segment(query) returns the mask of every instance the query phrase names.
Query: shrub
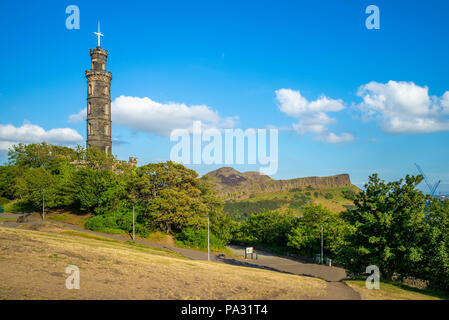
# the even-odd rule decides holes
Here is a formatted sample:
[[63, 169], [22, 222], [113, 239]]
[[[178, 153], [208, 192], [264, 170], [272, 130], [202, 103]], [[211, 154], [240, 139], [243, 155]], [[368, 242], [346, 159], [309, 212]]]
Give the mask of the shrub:
[[354, 200], [356, 197], [356, 192], [352, 190], [348, 189], [345, 189], [341, 191], [344, 198], [350, 200]]
[[113, 215], [98, 215], [90, 218], [86, 221], [85, 226], [89, 230], [102, 232], [116, 234], [121, 234], [125, 233], [125, 231], [120, 229], [119, 225], [117, 224], [116, 217]]
[[0, 206], [2, 206], [10, 202], [9, 201], [7, 198], [1, 197], [0, 198]]
[[[203, 229], [183, 228], [182, 231], [176, 234], [175, 239], [179, 245], [193, 248], [202, 249], [207, 249], [207, 241], [208, 233], [207, 229]], [[219, 250], [224, 247], [225, 243], [214, 235], [215, 234], [210, 233], [210, 250]]]
[[256, 215], [252, 215], [240, 225], [240, 239], [235, 239], [250, 243], [259, 244], [269, 246], [285, 246], [287, 242], [287, 233], [292, 227], [294, 216], [290, 214], [285, 214], [274, 211], [274, 212], [266, 211]]
[[306, 196], [302, 194], [295, 194], [294, 199], [296, 199], [290, 202], [289, 208], [294, 209], [300, 209], [305, 207], [309, 201], [309, 198]]
[[333, 195], [330, 193], [326, 193], [325, 196], [325, 198], [329, 200], [332, 199], [333, 199]]
[[252, 214], [258, 214], [263, 212], [267, 210], [274, 210], [278, 209], [287, 202], [285, 199], [276, 200], [274, 199], [264, 199], [266, 200], [251, 201], [247, 201], [233, 202], [235, 203], [228, 202], [224, 204], [224, 213], [230, 216], [233, 220], [238, 221], [242, 221], [249, 217]]

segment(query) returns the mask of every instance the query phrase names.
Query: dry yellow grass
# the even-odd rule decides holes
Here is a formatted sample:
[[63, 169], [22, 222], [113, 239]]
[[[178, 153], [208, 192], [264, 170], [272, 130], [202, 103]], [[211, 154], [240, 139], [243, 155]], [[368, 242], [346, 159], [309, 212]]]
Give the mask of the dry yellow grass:
[[365, 285], [365, 281], [355, 280], [346, 281], [347, 285], [349, 286], [359, 293], [363, 301], [364, 300], [439, 300], [442, 298], [438, 296], [431, 296], [431, 292], [427, 292], [423, 290], [419, 292], [421, 290], [411, 288], [409, 289], [405, 289], [389, 283], [380, 283], [380, 289], [378, 290], [373, 289], [371, 290], [367, 289]]
[[[322, 280], [257, 269], [246, 268], [210, 262], [186, 260], [172, 253], [98, 237], [82, 237], [69, 233], [56, 234], [39, 231], [11, 229], [0, 227], [0, 299], [7, 299], [307, 299], [325, 296], [326, 283]], [[77, 265], [80, 270], [80, 290], [68, 290], [65, 286], [65, 281], [68, 276], [65, 272], [67, 265]]]

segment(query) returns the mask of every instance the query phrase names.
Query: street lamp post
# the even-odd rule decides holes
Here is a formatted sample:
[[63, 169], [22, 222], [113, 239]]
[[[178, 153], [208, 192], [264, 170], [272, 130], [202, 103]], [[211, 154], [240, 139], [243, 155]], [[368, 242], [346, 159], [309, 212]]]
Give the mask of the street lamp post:
[[44, 189], [42, 189], [42, 198], [43, 203], [42, 216], [44, 222], [45, 220], [45, 200], [44, 193]]
[[320, 261], [322, 265], [323, 263], [323, 225], [320, 224], [321, 234], [321, 257]]
[[135, 240], [135, 205], [133, 202], [133, 234], [132, 236], [134, 242]]
[[208, 219], [208, 261], [210, 261], [210, 222], [208, 214], [207, 216], [203, 216]]

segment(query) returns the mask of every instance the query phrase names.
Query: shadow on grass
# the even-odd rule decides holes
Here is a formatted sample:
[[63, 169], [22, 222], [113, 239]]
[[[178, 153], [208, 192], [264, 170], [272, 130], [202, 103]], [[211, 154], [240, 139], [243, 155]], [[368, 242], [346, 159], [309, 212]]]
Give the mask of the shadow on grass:
[[440, 289], [433, 288], [423, 289], [416, 288], [403, 283], [393, 282], [385, 282], [391, 285], [393, 285], [400, 288], [401, 289], [409, 291], [416, 293], [423, 294], [434, 297], [446, 300], [449, 300], [449, 292], [446, 292]]
[[[443, 289], [429, 287], [431, 288], [425, 288], [425, 289], [414, 287], [404, 283], [395, 281], [391, 281], [382, 279], [380, 284], [386, 284], [396, 288], [411, 292], [411, 293], [415, 293], [429, 296], [445, 300], [449, 300], [449, 292], [444, 291]], [[346, 281], [361, 281], [365, 282], [367, 277], [359, 276], [351, 276], [343, 280]]]

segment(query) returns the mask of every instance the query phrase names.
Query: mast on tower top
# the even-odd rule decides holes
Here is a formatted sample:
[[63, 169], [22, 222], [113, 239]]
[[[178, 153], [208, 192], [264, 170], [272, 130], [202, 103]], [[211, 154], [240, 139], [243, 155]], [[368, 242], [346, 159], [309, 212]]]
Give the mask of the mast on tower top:
[[98, 47], [101, 47], [100, 42], [101, 38], [100, 40], [100, 37], [104, 36], [100, 31], [100, 23], [98, 20], [98, 32], [94, 32], [95, 36], [96, 34], [98, 38]]

